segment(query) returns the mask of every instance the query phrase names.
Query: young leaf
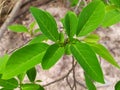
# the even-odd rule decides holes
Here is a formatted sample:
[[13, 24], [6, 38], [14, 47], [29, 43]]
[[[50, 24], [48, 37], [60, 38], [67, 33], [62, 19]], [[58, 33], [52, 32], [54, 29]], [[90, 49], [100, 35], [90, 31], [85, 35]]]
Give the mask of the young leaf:
[[53, 16], [52, 16], [47, 12], [34, 7], [32, 7], [31, 6], [30, 11], [34, 17], [38, 24], [40, 28], [40, 29], [44, 35], [47, 35], [45, 36], [54, 41], [60, 40], [59, 39], [59, 34], [57, 30], [58, 30], [57, 27], [56, 21], [54, 20]]
[[[106, 13], [106, 14], [102, 23], [103, 28], [104, 27], [108, 27], [119, 22], [120, 22], [120, 12], [115, 9], [114, 9], [112, 10], [111, 10], [107, 12]], [[111, 17], [112, 17], [112, 18], [111, 19]]]
[[31, 69], [27, 71], [27, 75], [30, 81], [33, 82], [34, 82], [34, 81], [36, 77], [36, 72], [37, 74], [35, 67], [31, 68]]
[[20, 82], [22, 82], [26, 74], [27, 73], [22, 73], [18, 75], [17, 78], [18, 78]]
[[120, 90], [120, 81], [118, 81], [115, 86], [115, 90]]
[[44, 88], [37, 84], [23, 84], [22, 86], [22, 90], [44, 90]]
[[3, 57], [0, 57], [0, 74], [2, 74], [3, 73], [7, 62], [9, 57], [8, 55], [4, 55]]
[[15, 25], [8, 26], [8, 29], [15, 32], [28, 32], [28, 31], [27, 27], [26, 27], [22, 25], [15, 24]]
[[76, 32], [78, 21], [77, 17], [75, 13], [69, 11], [66, 15], [65, 17], [64, 24], [67, 35], [71, 38], [76, 34]]
[[110, 0], [111, 3], [115, 4], [115, 5], [120, 7], [120, 0]]
[[94, 44], [96, 43], [92, 44], [94, 43], [88, 45], [92, 46], [90, 47], [93, 48], [94, 51], [100, 56], [113, 65], [119, 68], [120, 68], [120, 66], [118, 64], [109, 52], [104, 46], [100, 44]]
[[86, 73], [84, 73], [86, 85], [87, 85], [88, 90], [96, 90], [96, 88], [93, 82], [90, 78]]
[[96, 34], [91, 34], [87, 36], [86, 37], [84, 40], [86, 42], [93, 43], [97, 43], [100, 39], [100, 37]]
[[15, 79], [14, 78], [6, 80], [0, 79], [0, 86], [4, 87], [5, 88], [7, 89], [5, 90], [14, 89], [12, 88], [17, 88], [18, 86], [18, 81]]
[[42, 58], [48, 46], [49, 45], [42, 43], [38, 43], [40, 44], [36, 44], [28, 45], [14, 52], [10, 57], [8, 61], [2, 77], [4, 79], [8, 79], [20, 74], [25, 72], [36, 65], [37, 64], [41, 63]]
[[50, 46], [49, 47], [46, 52], [42, 60], [42, 64], [41, 62], [43, 69], [48, 69], [52, 67], [61, 57], [64, 53], [64, 47], [60, 47], [58, 44], [54, 44]]
[[76, 4], [80, 1], [78, 0], [69, 0], [71, 4], [71, 6], [73, 6], [78, 5]]
[[100, 65], [96, 56], [94, 52], [91, 48], [90, 46], [85, 43], [79, 42], [76, 43], [72, 45], [71, 45], [70, 49], [71, 47], [71, 51], [73, 55], [84, 70], [86, 73], [87, 74], [94, 80], [101, 83], [104, 83], [103, 73], [101, 69]]
[[43, 41], [49, 39], [44, 35], [43, 34], [38, 36], [37, 36], [32, 39], [29, 43], [30, 44], [41, 43]]
[[93, 31], [100, 25], [103, 20], [105, 13], [105, 6], [103, 2], [99, 0], [96, 0], [92, 2], [85, 7], [80, 14], [79, 17], [77, 31], [76, 35], [77, 34], [79, 36], [83, 36]]

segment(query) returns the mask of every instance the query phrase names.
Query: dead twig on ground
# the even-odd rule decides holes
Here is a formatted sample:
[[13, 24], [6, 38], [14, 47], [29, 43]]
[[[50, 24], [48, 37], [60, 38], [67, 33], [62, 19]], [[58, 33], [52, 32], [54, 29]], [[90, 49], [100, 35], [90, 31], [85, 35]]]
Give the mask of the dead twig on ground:
[[4, 23], [1, 27], [0, 30], [0, 39], [1, 39], [5, 31], [7, 30], [7, 26], [13, 21], [17, 14], [17, 13], [22, 5], [22, 2], [23, 4], [24, 0], [19, 0], [16, 4], [13, 9]]

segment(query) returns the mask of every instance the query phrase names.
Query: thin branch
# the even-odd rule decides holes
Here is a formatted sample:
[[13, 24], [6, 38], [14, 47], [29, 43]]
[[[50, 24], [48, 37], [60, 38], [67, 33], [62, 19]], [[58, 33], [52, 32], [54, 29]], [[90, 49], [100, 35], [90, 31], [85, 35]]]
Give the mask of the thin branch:
[[81, 2], [81, 0], [79, 0], [78, 4], [77, 5], [74, 10], [74, 12], [77, 12]]
[[0, 30], [0, 39], [1, 39], [4, 33], [7, 29], [7, 26], [13, 21], [17, 14], [20, 9], [20, 8], [22, 5], [24, 1], [25, 0], [19, 0], [15, 5], [13, 9], [4, 23], [1, 27]]

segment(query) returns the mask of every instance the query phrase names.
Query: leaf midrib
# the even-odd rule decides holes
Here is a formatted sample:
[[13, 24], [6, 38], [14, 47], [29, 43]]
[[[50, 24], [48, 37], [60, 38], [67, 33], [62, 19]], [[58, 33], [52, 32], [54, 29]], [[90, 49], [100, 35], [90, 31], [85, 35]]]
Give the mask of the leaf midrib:
[[100, 2], [94, 9], [94, 10], [89, 17], [85, 23], [82, 27], [79, 33], [79, 36], [83, 31], [83, 30], [86, 26], [87, 23], [89, 23], [89, 20], [93, 15], [96, 11], [97, 7], [102, 3]]
[[81, 56], [84, 60], [85, 62], [88, 66], [95, 74], [98, 78], [100, 76], [98, 75], [97, 74], [87, 62], [86, 60], [81, 53], [82, 52], [78, 52], [80, 51], [75, 47], [77, 46], [74, 46], [76, 50]]

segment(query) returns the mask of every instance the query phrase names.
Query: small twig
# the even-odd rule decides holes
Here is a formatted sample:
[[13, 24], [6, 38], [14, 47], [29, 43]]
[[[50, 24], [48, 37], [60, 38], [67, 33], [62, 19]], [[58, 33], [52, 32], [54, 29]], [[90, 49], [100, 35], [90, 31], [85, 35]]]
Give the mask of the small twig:
[[[75, 62], [74, 57], [72, 57], [73, 59], [72, 66], [74, 67], [73, 70], [73, 79], [74, 81], [73, 88], [75, 88], [75, 90], [76, 90], [77, 86], [76, 85], [76, 81], [75, 70], [75, 66], [73, 66], [77, 64], [77, 62]], [[75, 63], [75, 64], [74, 65], [74, 63]]]
[[17, 13], [22, 5], [24, 1], [25, 0], [19, 0], [16, 4], [13, 9], [4, 23], [1, 27], [0, 30], [0, 39], [1, 39], [4, 33], [7, 29], [7, 26], [13, 21], [17, 14]]
[[88, 6], [87, 5], [87, 1], [85, 0], [83, 0], [84, 4], [84, 7]]
[[77, 12], [81, 2], [81, 0], [79, 0], [78, 4], [77, 5], [74, 10], [74, 12]]

